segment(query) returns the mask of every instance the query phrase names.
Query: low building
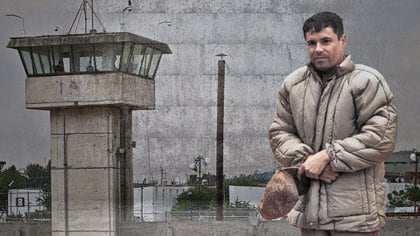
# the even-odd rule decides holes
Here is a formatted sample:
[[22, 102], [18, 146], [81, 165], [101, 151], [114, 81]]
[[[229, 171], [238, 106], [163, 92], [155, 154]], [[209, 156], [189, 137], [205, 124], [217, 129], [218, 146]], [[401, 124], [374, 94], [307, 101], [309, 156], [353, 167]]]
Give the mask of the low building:
[[45, 210], [45, 207], [40, 203], [39, 199], [42, 197], [43, 191], [39, 189], [10, 189], [8, 192], [8, 209], [7, 216], [24, 216], [28, 213], [31, 213], [37, 211]]
[[167, 212], [170, 212], [172, 208], [177, 202], [177, 197], [182, 193], [190, 188], [189, 186], [169, 187], [147, 186], [142, 187], [134, 187], [134, 216], [136, 221], [146, 221], [150, 222], [157, 221], [166, 221], [168, 216]]
[[410, 155], [413, 151], [399, 151], [391, 154], [391, 155], [385, 162], [385, 171], [386, 169], [385, 177], [388, 181], [386, 182], [397, 183], [411, 182], [415, 173], [416, 168], [415, 167], [415, 162], [410, 159]]

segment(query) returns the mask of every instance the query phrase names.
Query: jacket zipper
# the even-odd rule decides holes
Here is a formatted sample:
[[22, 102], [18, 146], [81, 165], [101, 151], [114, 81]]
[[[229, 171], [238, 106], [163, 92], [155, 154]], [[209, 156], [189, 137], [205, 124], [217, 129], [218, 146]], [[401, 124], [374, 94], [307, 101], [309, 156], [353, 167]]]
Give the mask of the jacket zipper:
[[[316, 117], [318, 117], [319, 113], [319, 110], [321, 101], [324, 91], [324, 87], [323, 87], [321, 79], [316, 76], [318, 75], [313, 74], [313, 75], [320, 85], [321, 89], [321, 93], [318, 99], [316, 111], [317, 111]], [[314, 134], [312, 138], [312, 145], [311, 145], [313, 150], [315, 151], [317, 150], [315, 146], [315, 139], [316, 135], [317, 125], [315, 125], [314, 128]]]

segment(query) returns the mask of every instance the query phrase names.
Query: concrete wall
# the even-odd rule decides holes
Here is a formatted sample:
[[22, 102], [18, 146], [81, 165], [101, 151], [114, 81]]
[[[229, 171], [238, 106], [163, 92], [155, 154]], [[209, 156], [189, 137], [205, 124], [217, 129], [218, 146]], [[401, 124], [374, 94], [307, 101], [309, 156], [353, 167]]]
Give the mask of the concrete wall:
[[[125, 134], [125, 141], [121, 140], [123, 119], [118, 108], [110, 107], [85, 107], [83, 108], [69, 108], [65, 109], [57, 108], [51, 111], [51, 154], [52, 158], [51, 165], [51, 214], [53, 235], [96, 235], [101, 234], [114, 235], [119, 221], [126, 218], [118, 212], [125, 212], [126, 208], [130, 208], [126, 214], [132, 216], [132, 204], [124, 204], [133, 200], [131, 196], [120, 192], [126, 191], [123, 185], [119, 188], [124, 182], [123, 172], [119, 171], [120, 166], [117, 158], [120, 147], [127, 146], [121, 142], [129, 141], [131, 136], [131, 115], [128, 113], [124, 121], [126, 123], [124, 128], [130, 128]], [[120, 156], [121, 159], [126, 158], [129, 166], [131, 162], [130, 148], [125, 148], [126, 156]], [[119, 194], [128, 197], [120, 199]], [[132, 188], [129, 193], [132, 194]]]
[[136, 109], [154, 109], [154, 81], [149, 79], [145, 79], [119, 72], [115, 73], [88, 75], [81, 75], [45, 77], [31, 77], [26, 79], [26, 107], [33, 109], [52, 109], [56, 107], [91, 106], [117, 106], [121, 107], [126, 106]]
[[[128, 31], [168, 43], [174, 54], [163, 57], [156, 76], [156, 111], [136, 111], [134, 119], [134, 141], [138, 142], [134, 154], [135, 182], [141, 182], [145, 178], [160, 181], [160, 166], [169, 180], [184, 181], [187, 175], [193, 173], [187, 166], [197, 154], [211, 159], [211, 164], [203, 171], [215, 173], [215, 161], [217, 62], [216, 54], [225, 52], [227, 68], [225, 106], [225, 172], [228, 177], [244, 173], [272, 170], [275, 166], [267, 139], [267, 130], [271, 122], [277, 91], [285, 75], [307, 62], [307, 58], [301, 30], [304, 19], [318, 11], [327, 10], [334, 11], [343, 17], [348, 40], [348, 51], [356, 62], [376, 67], [386, 78], [395, 94], [400, 114], [397, 150], [420, 149], [418, 126], [415, 119], [420, 116], [419, 101], [420, 47], [418, 41], [420, 34], [420, 24], [418, 20], [420, 0], [375, 0], [363, 1], [343, 0], [210, 0], [158, 0], [132, 1], [132, 11], [121, 15], [128, 1], [97, 0], [94, 5], [108, 32], [119, 31], [123, 17]], [[44, 121], [45, 114], [18, 110], [22, 101], [24, 72], [15, 51], [1, 51], [0, 55], [5, 63], [0, 66], [0, 76], [2, 80], [0, 106], [9, 108], [12, 118], [1, 118], [5, 127], [1, 132], [8, 137], [0, 139], [0, 146], [8, 163], [21, 162], [25, 157], [40, 160], [49, 155], [48, 141], [41, 142], [37, 140], [48, 140], [48, 134], [43, 127], [48, 127], [48, 121]], [[2, 9], [25, 16], [26, 31], [28, 35], [67, 33], [81, 1], [61, 0], [1, 1]], [[3, 46], [7, 43], [7, 36], [19, 36], [20, 20], [2, 16], [0, 23]], [[15, 143], [28, 143], [26, 148], [16, 147]], [[158, 23], [166, 20], [172, 21], [172, 26]], [[64, 27], [58, 32], [54, 31], [56, 24]], [[6, 127], [18, 127], [10, 132]], [[100, 32], [102, 28], [96, 23]], [[33, 124], [29, 129], [27, 123]]]
[[[170, 178], [184, 178], [184, 173], [191, 173], [187, 165], [198, 154], [211, 158], [208, 172], [215, 173], [216, 98], [217, 60], [216, 53], [226, 53], [227, 70], [225, 104], [225, 172], [228, 177], [244, 173], [271, 170], [275, 168], [267, 137], [267, 130], [271, 122], [277, 91], [285, 75], [308, 61], [301, 28], [304, 19], [317, 11], [328, 10], [334, 11], [343, 17], [349, 45], [347, 52], [351, 54], [355, 62], [369, 65], [378, 69], [387, 79], [395, 95], [400, 114], [397, 150], [407, 150], [418, 146], [419, 134], [414, 118], [420, 115], [417, 92], [420, 88], [417, 78], [419, 73], [420, 47], [415, 40], [420, 34], [420, 28], [417, 22], [420, 2], [413, 0], [396, 1], [386, 0], [360, 1], [356, 4], [352, 1], [324, 0], [320, 1], [304, 0], [273, 1], [263, 0], [233, 1], [181, 1], [162, 0], [134, 2], [133, 11], [126, 16], [128, 31], [156, 38], [170, 45], [174, 55], [163, 57], [156, 79], [156, 111], [136, 112], [134, 138], [139, 144], [135, 153], [135, 167], [138, 180], [145, 178], [159, 178], [158, 171], [161, 165]], [[101, 14], [107, 16], [105, 22], [111, 24], [111, 15], [115, 16], [114, 5], [104, 2]], [[156, 25], [163, 20], [171, 20], [172, 26]]]
[[[150, 223], [122, 223], [120, 229], [121, 229], [120, 236], [174, 236], [178, 235], [185, 236], [217, 236], [221, 235], [228, 236], [284, 236], [299, 235], [298, 229], [288, 224], [286, 220], [272, 221], [263, 221], [253, 226], [245, 220], [243, 221], [222, 221], [204, 222], [196, 221], [192, 224], [191, 222], [172, 222]], [[0, 223], [0, 236], [46, 236], [50, 235], [50, 224], [46, 223]], [[406, 220], [408, 219], [400, 220], [389, 220], [384, 229], [380, 232], [381, 236], [395, 236], [399, 235], [410, 236], [415, 236], [419, 235], [420, 227], [417, 223], [418, 219]]]

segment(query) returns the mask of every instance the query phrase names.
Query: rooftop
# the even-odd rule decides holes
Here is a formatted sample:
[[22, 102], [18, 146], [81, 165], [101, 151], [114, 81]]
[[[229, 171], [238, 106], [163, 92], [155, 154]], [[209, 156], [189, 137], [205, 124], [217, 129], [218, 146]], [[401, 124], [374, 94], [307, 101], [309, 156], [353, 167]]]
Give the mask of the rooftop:
[[131, 42], [144, 45], [160, 51], [164, 54], [170, 54], [172, 53], [168, 45], [148, 38], [131, 33], [127, 32], [95, 33], [83, 34], [73, 34], [53, 35], [49, 35], [26, 37], [12, 37], [7, 47], [17, 49], [23, 47], [53, 46], [60, 45], [76, 45], [91, 44], [114, 43], [118, 43]]

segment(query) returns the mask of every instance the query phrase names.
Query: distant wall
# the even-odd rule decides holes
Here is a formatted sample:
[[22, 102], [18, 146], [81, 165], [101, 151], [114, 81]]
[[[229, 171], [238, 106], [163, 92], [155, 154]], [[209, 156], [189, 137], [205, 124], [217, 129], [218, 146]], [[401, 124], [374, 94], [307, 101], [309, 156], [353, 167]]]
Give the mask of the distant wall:
[[245, 202], [252, 206], [257, 207], [260, 200], [263, 199], [265, 187], [245, 186], [229, 186], [229, 198], [230, 204], [234, 204], [237, 201], [241, 202]]
[[[263, 221], [256, 225], [252, 225], [246, 221], [219, 221], [204, 222], [200, 221], [190, 222], [172, 222], [150, 223], [121, 223], [121, 229], [120, 236], [171, 236], [175, 235], [190, 236], [212, 236], [216, 235], [233, 236], [284, 236], [299, 235], [299, 230], [289, 225], [286, 220], [280, 220], [278, 221]], [[50, 224], [46, 223], [0, 223], [0, 236], [44, 236], [51, 235]], [[395, 236], [397, 235], [412, 236], [418, 235], [420, 231], [420, 225], [417, 218], [411, 220], [389, 220], [385, 228], [381, 232], [381, 236]]]

